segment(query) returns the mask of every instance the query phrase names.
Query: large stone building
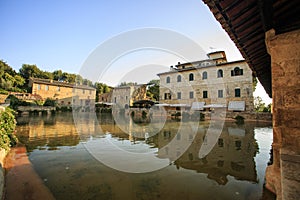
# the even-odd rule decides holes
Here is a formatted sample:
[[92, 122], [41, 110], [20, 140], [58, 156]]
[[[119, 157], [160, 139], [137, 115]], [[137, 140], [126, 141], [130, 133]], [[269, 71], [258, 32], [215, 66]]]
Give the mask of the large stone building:
[[77, 85], [64, 82], [56, 81], [49, 79], [45, 79], [31, 78], [29, 84], [31, 88], [32, 86], [32, 94], [36, 94], [41, 96], [44, 100], [48, 98], [56, 100], [58, 105], [63, 106], [69, 106], [88, 107], [94, 105], [95, 101], [96, 91], [96, 89], [88, 86], [82, 85]]
[[252, 72], [247, 63], [243, 60], [228, 62], [224, 51], [216, 51], [208, 54], [209, 59], [181, 64], [179, 62], [175, 67], [171, 66], [169, 71], [158, 74], [160, 78], [160, 103], [172, 104], [185, 106], [195, 110], [202, 110], [205, 108], [212, 109], [222, 107], [227, 107], [227, 110], [236, 111], [253, 111], [253, 79]]

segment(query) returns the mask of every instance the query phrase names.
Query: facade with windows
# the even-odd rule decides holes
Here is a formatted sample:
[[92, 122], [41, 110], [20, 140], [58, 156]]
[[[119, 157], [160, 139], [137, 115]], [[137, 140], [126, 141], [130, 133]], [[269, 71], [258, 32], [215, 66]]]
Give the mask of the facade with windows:
[[32, 89], [32, 94], [40, 95], [44, 101], [48, 98], [55, 100], [59, 106], [74, 106], [89, 107], [94, 105], [95, 101], [96, 93], [96, 89], [88, 86], [83, 85], [79, 85], [47, 79], [31, 78], [29, 84]]
[[[224, 51], [219, 51], [207, 54], [210, 59], [180, 64], [179, 62], [175, 67], [171, 66], [170, 71], [164, 72], [157, 75], [160, 77], [160, 103], [171, 104], [185, 104], [193, 109], [193, 104], [199, 105], [199, 101], [206, 108], [221, 107], [225, 107], [229, 110], [236, 111], [253, 111], [253, 79], [252, 72], [247, 63], [243, 60], [228, 62]], [[201, 110], [202, 108], [196, 108]]]

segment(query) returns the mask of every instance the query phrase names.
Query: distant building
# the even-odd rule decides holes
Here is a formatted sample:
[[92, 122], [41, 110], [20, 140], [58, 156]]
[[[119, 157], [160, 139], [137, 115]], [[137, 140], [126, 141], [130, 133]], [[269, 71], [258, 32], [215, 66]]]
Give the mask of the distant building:
[[228, 62], [224, 51], [218, 51], [207, 54], [210, 59], [180, 64], [179, 62], [175, 67], [171, 66], [169, 71], [158, 74], [160, 78], [160, 103], [188, 106], [193, 110], [213, 109], [217, 108], [224, 107], [231, 111], [253, 111], [253, 91], [252, 87], [253, 79], [252, 72], [247, 63], [243, 60]]
[[126, 109], [133, 105], [133, 102], [140, 100], [145, 100], [147, 99], [146, 94], [146, 84], [142, 84], [144, 85], [139, 85], [125, 86], [115, 87], [112, 92], [112, 103], [116, 104], [117, 105], [121, 108], [126, 108]]
[[88, 86], [71, 84], [69, 83], [51, 80], [49, 79], [45, 79], [31, 78], [29, 82], [30, 87], [32, 87], [32, 94], [40, 95], [42, 98], [44, 100], [48, 98], [56, 100], [57, 104], [61, 106], [67, 106], [88, 107], [94, 105], [95, 101], [96, 93], [96, 89]]
[[112, 98], [113, 88], [111, 88], [111, 91], [106, 93], [99, 94], [98, 97], [98, 102], [101, 103], [110, 103], [112, 102]]

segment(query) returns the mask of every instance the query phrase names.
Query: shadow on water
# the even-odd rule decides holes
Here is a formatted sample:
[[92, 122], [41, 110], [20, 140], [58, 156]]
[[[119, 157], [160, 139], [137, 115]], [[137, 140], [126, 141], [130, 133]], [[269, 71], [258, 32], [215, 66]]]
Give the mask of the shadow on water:
[[[54, 116], [30, 117], [22, 117], [17, 119], [18, 123], [17, 132], [18, 136], [29, 152], [29, 158], [35, 169], [46, 185], [57, 199], [264, 199], [270, 199], [274, 197], [263, 189], [265, 167], [267, 166], [272, 139], [272, 129], [269, 125], [247, 123], [240, 125], [233, 123], [225, 123], [215, 141], [210, 152], [201, 158], [199, 153], [202, 146], [210, 142], [211, 138], [208, 137], [209, 122], [200, 122], [196, 134], [192, 135], [189, 127], [173, 121], [167, 122], [158, 133], [150, 137], [140, 137], [135, 129], [135, 134], [131, 135], [123, 132], [116, 124], [111, 115], [98, 115], [99, 123], [89, 123], [84, 121], [79, 128], [74, 125], [74, 121], [71, 114], [59, 114]], [[169, 165], [159, 170], [146, 173], [126, 173], [110, 168], [94, 158], [84, 146], [90, 140], [101, 141], [106, 134], [115, 139], [115, 144], [127, 151], [135, 150], [139, 151], [141, 147], [155, 150], [154, 156], [160, 159], [165, 159], [169, 160]], [[185, 149], [177, 146], [169, 146], [172, 142], [176, 145], [176, 141], [185, 141], [191, 144]], [[185, 131], [178, 134], [178, 130], [183, 125]], [[114, 152], [109, 152], [110, 156], [114, 156]], [[138, 126], [142, 129], [146, 127]]]

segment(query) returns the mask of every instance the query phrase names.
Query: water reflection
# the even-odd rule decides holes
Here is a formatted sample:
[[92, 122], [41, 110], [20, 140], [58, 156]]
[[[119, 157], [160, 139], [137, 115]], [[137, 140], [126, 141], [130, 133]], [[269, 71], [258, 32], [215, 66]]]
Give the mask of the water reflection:
[[[264, 169], [267, 164], [267, 159], [255, 159], [261, 155], [265, 158], [269, 157], [270, 143], [257, 142], [257, 135], [263, 134], [265, 140], [272, 140], [272, 130], [265, 125], [247, 124], [240, 126], [233, 123], [227, 123], [222, 127], [210, 126], [209, 122], [201, 122], [196, 133], [188, 123], [183, 124], [178, 122], [167, 122], [157, 134], [151, 137], [145, 137], [145, 133], [148, 131], [146, 126], [140, 125], [130, 130], [129, 134], [125, 133], [115, 123], [110, 115], [99, 116], [99, 122], [90, 122], [87, 117], [81, 119], [79, 129], [74, 124], [72, 115], [63, 115], [36, 117], [23, 117], [17, 119], [18, 123], [17, 132], [20, 139], [30, 152], [29, 157], [35, 169], [57, 199], [260, 199], [262, 195], [262, 187], [264, 179]], [[157, 159], [168, 160], [168, 167], [150, 173], [136, 174], [124, 173], [110, 168], [97, 161], [84, 147], [90, 142], [102, 141], [106, 137], [111, 137], [115, 144], [124, 151], [140, 153], [148, 149]], [[211, 142], [215, 143], [207, 154], [200, 153], [205, 145]], [[211, 133], [221, 128], [221, 132], [211, 136], [208, 135], [209, 126]], [[107, 157], [114, 157], [114, 153], [106, 150]], [[179, 144], [183, 143], [191, 144], [187, 147]], [[266, 128], [257, 129], [258, 125]], [[135, 138], [139, 132], [141, 135]]]

